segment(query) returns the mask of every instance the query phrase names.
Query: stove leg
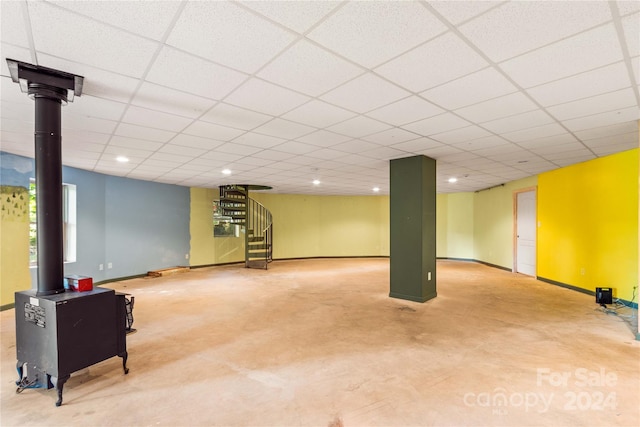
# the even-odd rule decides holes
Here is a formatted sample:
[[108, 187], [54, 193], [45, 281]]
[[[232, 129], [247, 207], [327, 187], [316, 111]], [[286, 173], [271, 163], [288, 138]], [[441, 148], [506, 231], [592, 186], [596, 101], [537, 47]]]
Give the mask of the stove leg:
[[24, 374], [24, 363], [20, 361], [19, 360], [16, 364], [16, 369], [18, 373], [19, 377], [18, 381], [16, 381], [16, 385], [20, 385], [22, 382]]
[[125, 375], [129, 373], [129, 368], [126, 367], [126, 363], [128, 359], [128, 352], [124, 351], [126, 352], [120, 354], [119, 356], [122, 357], [123, 361], [123, 370]]
[[57, 392], [58, 397], [58, 401], [55, 403], [56, 407], [57, 407], [61, 406], [62, 402], [62, 397], [63, 389], [64, 385], [66, 382], [70, 377], [71, 376], [64, 376], [66, 377], [58, 378], [51, 378], [52, 381], [55, 385]]

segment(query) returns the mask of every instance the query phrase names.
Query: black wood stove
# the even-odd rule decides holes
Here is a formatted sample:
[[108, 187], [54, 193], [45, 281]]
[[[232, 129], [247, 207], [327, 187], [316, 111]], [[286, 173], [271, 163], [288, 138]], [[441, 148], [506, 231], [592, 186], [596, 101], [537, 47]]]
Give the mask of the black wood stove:
[[6, 59], [13, 82], [20, 83], [21, 90], [35, 100], [35, 153], [36, 175], [38, 283], [37, 290], [16, 292], [15, 298], [18, 393], [27, 388], [56, 388], [58, 395], [56, 406], [61, 406], [63, 386], [73, 372], [115, 356], [123, 357], [124, 374], [128, 373], [126, 339], [130, 303], [124, 294], [98, 287], [86, 292], [69, 292], [64, 288], [63, 243], [63, 212], [61, 138], [61, 106], [82, 93], [83, 77], [44, 67]]

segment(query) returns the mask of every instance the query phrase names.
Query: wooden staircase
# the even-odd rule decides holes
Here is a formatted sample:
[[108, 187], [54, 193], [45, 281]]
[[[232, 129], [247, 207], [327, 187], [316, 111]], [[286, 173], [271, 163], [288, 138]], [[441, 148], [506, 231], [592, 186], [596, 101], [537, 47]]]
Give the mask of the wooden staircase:
[[219, 205], [223, 216], [228, 217], [230, 222], [245, 228], [245, 268], [260, 268], [267, 269], [268, 265], [273, 259], [273, 224], [271, 212], [262, 205], [249, 197], [249, 190], [259, 190], [270, 189], [270, 187], [249, 185], [225, 185], [219, 187], [220, 197]]

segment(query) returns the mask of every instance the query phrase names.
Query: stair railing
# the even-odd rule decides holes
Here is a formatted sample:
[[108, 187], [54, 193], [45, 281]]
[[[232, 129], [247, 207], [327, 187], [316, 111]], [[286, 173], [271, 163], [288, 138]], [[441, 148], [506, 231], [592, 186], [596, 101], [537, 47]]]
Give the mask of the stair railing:
[[247, 197], [247, 212], [245, 233], [245, 266], [250, 267], [252, 263], [258, 262], [263, 263], [264, 268], [267, 269], [267, 265], [273, 260], [273, 224], [271, 212], [261, 204], [253, 199]]

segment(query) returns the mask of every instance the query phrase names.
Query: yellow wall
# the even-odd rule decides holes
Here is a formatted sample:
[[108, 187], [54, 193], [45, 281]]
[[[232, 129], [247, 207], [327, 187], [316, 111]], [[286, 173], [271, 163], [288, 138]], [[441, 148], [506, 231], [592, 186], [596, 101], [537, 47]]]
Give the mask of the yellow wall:
[[0, 306], [14, 303], [14, 292], [26, 290], [31, 288], [31, 278], [29, 272], [29, 216], [28, 212], [29, 202], [28, 190], [24, 187], [8, 186], [2, 186], [0, 193]]
[[453, 258], [462, 258], [475, 259], [474, 244], [474, 202], [473, 193], [452, 193], [447, 195], [447, 207], [446, 211], [447, 219], [443, 227], [438, 227], [438, 232], [442, 231], [446, 236], [446, 257]]
[[614, 287], [617, 291], [617, 297], [631, 301], [633, 286], [638, 284], [638, 150], [634, 149], [541, 174], [539, 178], [538, 211], [538, 276], [593, 291], [597, 287]]
[[191, 239], [190, 244], [190, 266], [197, 266], [244, 261], [244, 236], [241, 232], [240, 237], [213, 237], [213, 201], [217, 199], [219, 194], [217, 189], [191, 188], [190, 193], [191, 197], [190, 204], [191, 209], [190, 228]]
[[513, 197], [514, 192], [524, 188], [535, 187], [537, 183], [537, 176], [527, 178], [506, 183], [502, 186], [474, 193], [474, 247], [475, 259], [510, 269], [513, 269], [513, 228], [514, 224]]
[[274, 259], [328, 256], [389, 256], [389, 196], [326, 196], [274, 194], [263, 192], [252, 192], [250, 196], [270, 210], [274, 219]]

